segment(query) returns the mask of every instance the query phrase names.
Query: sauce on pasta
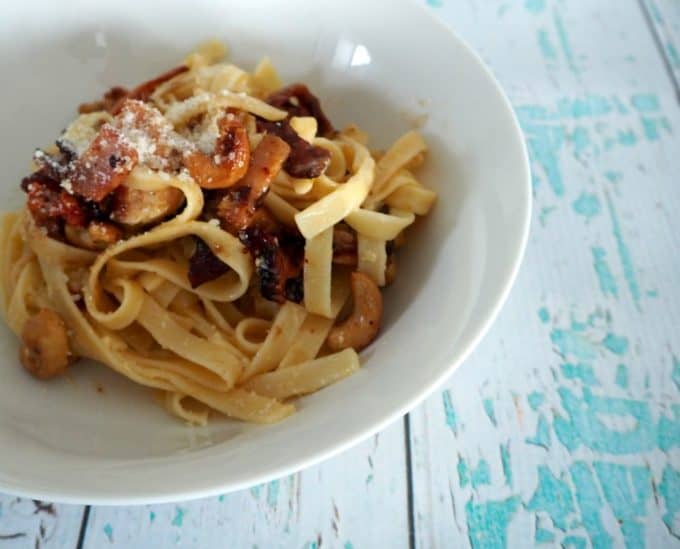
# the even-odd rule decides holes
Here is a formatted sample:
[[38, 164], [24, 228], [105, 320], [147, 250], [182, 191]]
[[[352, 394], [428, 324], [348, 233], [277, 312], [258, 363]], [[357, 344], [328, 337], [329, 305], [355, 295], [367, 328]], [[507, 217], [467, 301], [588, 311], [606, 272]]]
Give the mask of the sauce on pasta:
[[294, 412], [294, 398], [318, 390], [355, 372], [360, 366], [358, 352], [378, 336], [382, 314], [382, 288], [396, 277], [395, 249], [404, 243], [404, 230], [432, 207], [436, 195], [420, 183], [414, 173], [423, 160], [427, 147], [418, 132], [407, 132], [383, 153], [369, 149], [368, 135], [354, 125], [337, 130], [310, 89], [301, 82], [284, 87], [270, 61], [264, 58], [251, 73], [222, 60], [225, 48], [213, 41], [198, 48], [177, 67], [134, 88], [113, 87], [99, 100], [80, 106], [79, 114], [51, 147], [35, 151], [34, 170], [20, 183], [27, 196], [25, 208], [3, 216], [0, 237], [1, 307], [8, 325], [21, 340], [20, 362], [40, 380], [62, 375], [82, 357], [99, 361], [137, 383], [159, 391], [169, 412], [192, 424], [205, 424], [212, 413], [258, 423], [276, 422]]

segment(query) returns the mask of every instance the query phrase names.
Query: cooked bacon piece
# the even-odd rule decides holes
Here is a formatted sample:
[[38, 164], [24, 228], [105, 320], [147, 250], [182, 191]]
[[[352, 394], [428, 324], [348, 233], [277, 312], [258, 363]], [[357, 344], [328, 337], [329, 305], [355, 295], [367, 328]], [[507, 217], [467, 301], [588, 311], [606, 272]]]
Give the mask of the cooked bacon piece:
[[83, 227], [87, 224], [88, 220], [93, 216], [85, 204], [76, 197], [63, 190], [62, 189], [59, 195], [60, 205], [60, 214], [64, 221], [67, 225]]
[[137, 151], [127, 141], [119, 130], [109, 124], [105, 124], [85, 152], [73, 162], [70, 172], [70, 180], [74, 193], [92, 201], [98, 202], [103, 199], [124, 181], [136, 164], [138, 159]]
[[285, 169], [291, 176], [301, 178], [312, 178], [319, 177], [326, 169], [330, 163], [331, 155], [327, 149], [312, 145], [297, 134], [287, 120], [276, 122], [257, 120], [258, 131], [264, 131], [282, 138], [291, 148], [291, 152], [285, 164]]
[[290, 147], [282, 139], [269, 134], [264, 136], [252, 153], [250, 165], [243, 179], [236, 185], [228, 189], [220, 200], [217, 209], [217, 215], [221, 219], [223, 227], [235, 234], [248, 226], [256, 210], [269, 189], [270, 184], [282, 167], [290, 151]]
[[159, 85], [182, 73], [187, 71], [188, 67], [184, 65], [180, 65], [162, 74], [155, 78], [145, 82], [130, 90], [120, 86], [115, 86], [106, 92], [101, 100], [81, 104], [77, 111], [82, 114], [104, 110], [116, 115], [122, 108], [123, 104], [126, 99], [135, 99], [146, 102]]
[[260, 282], [260, 292], [266, 299], [282, 303], [287, 299], [299, 303], [303, 298], [303, 281], [302, 276], [305, 240], [300, 234], [280, 224], [265, 209], [258, 209], [249, 226], [238, 233], [239, 238], [253, 255]]
[[147, 101], [158, 86], [180, 74], [189, 70], [188, 66], [180, 65], [148, 81], [144, 82], [128, 92], [126, 96], [119, 99], [118, 102], [113, 105], [110, 112], [115, 115], [121, 110], [125, 99], [133, 99], [145, 102]]
[[181, 156], [177, 148], [177, 141], [178, 137], [175, 133], [172, 125], [155, 107], [137, 100], [126, 99], [119, 113], [116, 117], [116, 123], [120, 130], [135, 146], [142, 158], [138, 159], [153, 169], [167, 169], [171, 171], [181, 167]]
[[313, 116], [317, 121], [319, 133], [324, 136], [328, 136], [335, 131], [331, 123], [324, 113], [316, 96], [310, 92], [307, 86], [301, 83], [294, 83], [275, 92], [267, 98], [267, 102], [273, 106], [287, 111], [290, 116]]
[[63, 223], [81, 227], [85, 226], [92, 215], [87, 206], [75, 197], [60, 188], [59, 183], [40, 172], [36, 172], [22, 180], [22, 189], [28, 193], [27, 207], [38, 226], [46, 228], [49, 235], [53, 237], [59, 237]]
[[60, 181], [67, 175], [71, 162], [76, 158], [76, 153], [67, 147], [66, 143], [57, 140], [58, 152], [54, 154], [49, 154], [38, 148], [34, 153], [33, 159], [39, 168], [38, 171], [44, 175], [56, 181]]
[[106, 91], [101, 100], [99, 100], [87, 103], [82, 103], [78, 108], [78, 112], [81, 114], [86, 114], [94, 112], [103, 111], [112, 112], [112, 108], [121, 100], [125, 98], [129, 93], [126, 88], [119, 86], [115, 86]]
[[131, 226], [146, 225], [160, 220], [177, 211], [183, 201], [184, 195], [180, 190], [172, 187], [167, 187], [157, 191], [147, 191], [129, 188], [125, 185], [121, 185], [113, 193], [111, 209], [111, 219], [122, 224]]
[[[205, 212], [215, 213], [222, 223], [222, 227], [238, 237], [254, 257], [257, 272], [259, 276], [261, 293], [265, 298], [279, 302], [289, 300], [299, 302], [303, 298], [302, 270], [304, 255], [304, 238], [298, 233], [280, 224], [260, 205], [269, 188], [271, 182], [281, 168], [290, 150], [285, 142], [273, 135], [266, 135], [252, 153], [250, 166], [246, 176], [232, 188], [207, 192]], [[212, 260], [206, 260], [208, 250], [202, 249], [199, 255], [198, 248], [191, 261], [190, 278], [203, 283], [223, 273], [217, 269], [210, 276]]]
[[201, 238], [195, 238], [195, 250], [189, 262], [188, 279], [193, 289], [203, 284], [214, 280], [228, 271], [229, 267], [216, 256], [208, 245]]
[[62, 222], [61, 217], [62, 209], [61, 211], [60, 191], [58, 183], [37, 173], [22, 180], [22, 188], [28, 193], [27, 202], [27, 207], [37, 225], [46, 229], [48, 234], [53, 237], [57, 237], [61, 233]]
[[191, 175], [202, 188], [213, 189], [230, 187], [246, 175], [250, 161], [250, 148], [247, 130], [241, 121], [234, 114], [229, 113], [218, 120], [219, 135], [215, 144], [214, 154], [212, 158], [199, 150], [193, 151], [184, 158], [184, 163]]

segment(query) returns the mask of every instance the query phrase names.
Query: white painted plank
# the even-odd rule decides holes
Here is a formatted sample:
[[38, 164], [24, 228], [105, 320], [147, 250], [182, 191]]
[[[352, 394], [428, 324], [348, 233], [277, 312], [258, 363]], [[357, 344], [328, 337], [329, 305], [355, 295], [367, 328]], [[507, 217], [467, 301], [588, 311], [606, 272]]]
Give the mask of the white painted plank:
[[136, 507], [92, 507], [84, 544], [86, 548], [118, 547], [127, 549], [155, 547], [237, 548], [250, 547], [270, 548], [291, 547], [314, 549], [321, 547], [342, 548], [385, 547], [396, 548], [408, 546], [408, 527], [403, 422], [398, 422], [366, 442], [339, 456], [301, 473], [248, 490], [215, 498], [173, 504]]
[[673, 74], [680, 99], [680, 3], [676, 0], [644, 0], [644, 5], [648, 12], [650, 21], [655, 28], [658, 35], [660, 45], [663, 51], [670, 69]]
[[535, 187], [535, 211], [529, 247], [517, 285], [494, 327], [477, 350], [440, 392], [411, 414], [414, 478], [416, 543], [418, 547], [511, 547], [542, 546], [589, 547], [671, 547], [680, 535], [680, 407], [680, 345], [677, 334], [680, 327], [680, 226], [677, 175], [680, 171], [680, 110], [661, 58], [636, 2], [534, 0], [457, 2], [442, 0], [436, 12], [480, 50], [508, 91], [522, 122], [531, 150]]
[[70, 548], [76, 547], [84, 508], [80, 506], [56, 504], [52, 504], [6, 495], [0, 495], [0, 548], [5, 549], [41, 548], [45, 549]]

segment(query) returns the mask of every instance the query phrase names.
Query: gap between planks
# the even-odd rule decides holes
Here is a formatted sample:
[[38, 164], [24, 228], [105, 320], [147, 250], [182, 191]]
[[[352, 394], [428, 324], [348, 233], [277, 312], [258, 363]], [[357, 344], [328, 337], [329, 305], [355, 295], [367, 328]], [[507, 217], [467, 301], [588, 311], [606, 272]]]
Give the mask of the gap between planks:
[[645, 0], [638, 0], [638, 4], [641, 11], [647, 27], [653, 38], [655, 46], [663, 61], [665, 71], [670, 79], [675, 92], [676, 101], [680, 102], [680, 84], [672, 67], [671, 62], [663, 46], [662, 39], [659, 28], [655, 25], [649, 6]]
[[80, 529], [76, 545], [76, 549], [82, 549], [84, 544], [91, 508], [90, 504], [84, 507], [83, 514]]
[[410, 424], [410, 414], [406, 414], [403, 419], [404, 425], [405, 456], [406, 472], [407, 517], [408, 519], [409, 545], [409, 549], [415, 549], [415, 519], [414, 498], [413, 479], [414, 479], [412, 463], [411, 433]]

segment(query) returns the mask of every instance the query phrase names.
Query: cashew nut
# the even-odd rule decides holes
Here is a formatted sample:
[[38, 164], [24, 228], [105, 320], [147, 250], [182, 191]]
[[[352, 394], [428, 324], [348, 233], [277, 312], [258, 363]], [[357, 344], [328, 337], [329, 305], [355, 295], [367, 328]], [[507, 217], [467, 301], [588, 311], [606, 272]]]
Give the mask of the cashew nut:
[[376, 337], [380, 328], [383, 310], [382, 295], [377, 285], [368, 275], [358, 272], [352, 272], [350, 282], [354, 305], [353, 313], [345, 320], [331, 330], [326, 341], [329, 348], [334, 351], [339, 351], [346, 348], [351, 347], [358, 351], [370, 344]]
[[25, 324], [22, 333], [23, 344], [20, 350], [20, 360], [26, 370], [34, 376], [40, 379], [48, 379], [64, 373], [69, 363], [70, 353], [65, 325], [59, 315], [51, 309], [44, 308], [40, 310], [37, 314], [31, 317]]

